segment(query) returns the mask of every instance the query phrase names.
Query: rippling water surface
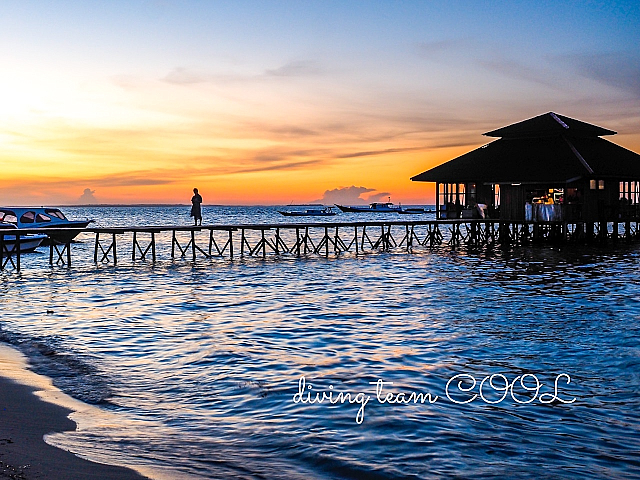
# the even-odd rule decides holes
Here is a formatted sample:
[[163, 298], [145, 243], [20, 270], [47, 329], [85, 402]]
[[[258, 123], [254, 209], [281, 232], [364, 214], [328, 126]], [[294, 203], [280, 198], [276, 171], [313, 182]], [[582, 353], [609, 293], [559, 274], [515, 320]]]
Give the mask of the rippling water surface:
[[[170, 239], [159, 245], [159, 262], [122, 260], [117, 266], [93, 263], [93, 237], [83, 236], [73, 247], [73, 268], [49, 267], [46, 250], [24, 259], [22, 273], [6, 271], [1, 274], [0, 335], [28, 355], [35, 370], [50, 376], [65, 391], [117, 415], [116, 425], [96, 425], [53, 438], [56, 443], [97, 460], [161, 468], [168, 478], [387, 478], [640, 478], [640, 290], [637, 279], [640, 257], [638, 246], [495, 249], [424, 250], [295, 257], [184, 259], [169, 260]], [[96, 217], [100, 226], [189, 223], [186, 207], [111, 208], [67, 209], [71, 218]], [[211, 207], [205, 211], [205, 223], [253, 223], [282, 221], [273, 207]], [[349, 393], [362, 402], [306, 403], [293, 401], [304, 375], [306, 392]], [[431, 393], [433, 403], [380, 403], [373, 384], [380, 379], [385, 393]], [[540, 392], [528, 392], [518, 382], [502, 402], [501, 384], [527, 374], [525, 386], [533, 389], [535, 375], [543, 385]], [[539, 395], [553, 393], [554, 379], [564, 372], [572, 378], [570, 384], [560, 377], [558, 401], [542, 403]], [[461, 404], [479, 392], [482, 379], [491, 374], [503, 374], [483, 383], [483, 397]], [[365, 394], [370, 396], [361, 423], [356, 421]], [[465, 382], [451, 381], [447, 398], [447, 382], [457, 375], [464, 375]], [[339, 215], [337, 221], [351, 221], [354, 217]]]

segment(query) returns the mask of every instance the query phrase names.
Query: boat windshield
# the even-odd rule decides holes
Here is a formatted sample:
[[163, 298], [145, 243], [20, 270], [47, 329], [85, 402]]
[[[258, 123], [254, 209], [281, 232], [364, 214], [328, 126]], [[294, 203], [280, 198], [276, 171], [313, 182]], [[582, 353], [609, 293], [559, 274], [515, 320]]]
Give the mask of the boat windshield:
[[64, 214], [58, 209], [48, 209], [50, 208], [44, 210], [46, 214], [52, 216], [50, 217], [55, 217], [62, 220], [67, 220]]
[[20, 222], [23, 223], [34, 223], [36, 214], [32, 211], [26, 211], [20, 218]]
[[0, 221], [2, 222], [13, 223], [17, 223], [17, 218], [16, 213], [10, 210], [6, 210], [2, 209], [4, 210], [0, 210]]

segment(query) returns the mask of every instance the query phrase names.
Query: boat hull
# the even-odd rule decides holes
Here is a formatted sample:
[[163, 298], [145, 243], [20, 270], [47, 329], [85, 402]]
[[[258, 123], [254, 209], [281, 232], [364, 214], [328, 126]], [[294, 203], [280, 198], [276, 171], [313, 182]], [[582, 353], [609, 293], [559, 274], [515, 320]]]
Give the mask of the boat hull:
[[401, 207], [395, 208], [379, 208], [363, 207], [345, 206], [335, 204], [342, 212], [349, 213], [401, 213]]
[[433, 211], [421, 208], [405, 208], [397, 213], [411, 215], [420, 214], [433, 213]]
[[[34, 235], [24, 235], [20, 236], [20, 253], [26, 253], [33, 252], [36, 248], [40, 246], [43, 241], [48, 238], [47, 235], [39, 234]], [[4, 235], [3, 255], [12, 255], [17, 252], [16, 237], [15, 235]]]
[[71, 242], [80, 232], [74, 229], [86, 228], [92, 221], [68, 221], [64, 223], [50, 224], [45, 226], [43, 225], [38, 225], [37, 228], [41, 228], [46, 231], [48, 229], [55, 229], [55, 232], [47, 233], [48, 237], [54, 242], [60, 244], [65, 244]]
[[295, 212], [279, 211], [279, 213], [285, 216], [299, 217], [312, 216], [334, 216], [337, 214], [334, 212], [311, 213], [303, 212]]

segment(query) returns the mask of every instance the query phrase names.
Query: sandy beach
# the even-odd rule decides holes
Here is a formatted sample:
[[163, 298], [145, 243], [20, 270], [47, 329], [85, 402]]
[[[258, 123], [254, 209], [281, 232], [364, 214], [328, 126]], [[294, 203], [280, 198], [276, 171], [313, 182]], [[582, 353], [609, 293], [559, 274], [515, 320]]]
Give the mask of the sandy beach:
[[[31, 479], [66, 480], [101, 479], [138, 480], [147, 478], [128, 468], [92, 462], [78, 457], [72, 453], [47, 444], [44, 440], [45, 435], [56, 432], [72, 431], [76, 429], [76, 423], [68, 417], [74, 410], [64, 406], [66, 396], [50, 385], [49, 380], [34, 374], [26, 368], [25, 359], [13, 348], [0, 343], [0, 436], [0, 479], [6, 478], [16, 480]], [[39, 397], [51, 399], [46, 401]]]
[[146, 478], [126, 468], [95, 463], [80, 458], [69, 452], [50, 446], [42, 438], [47, 433], [74, 430], [77, 425], [67, 417], [71, 410], [41, 400], [33, 394], [34, 388], [29, 386], [21, 385], [9, 379], [0, 377], [0, 478], [21, 479], [52, 479], [68, 480], [75, 479], [139, 479]]

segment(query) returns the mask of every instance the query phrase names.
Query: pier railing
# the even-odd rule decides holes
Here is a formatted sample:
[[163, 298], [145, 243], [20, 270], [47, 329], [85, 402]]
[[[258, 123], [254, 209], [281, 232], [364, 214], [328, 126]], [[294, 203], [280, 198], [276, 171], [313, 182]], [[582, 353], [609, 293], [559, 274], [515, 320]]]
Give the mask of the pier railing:
[[[170, 258], [189, 258], [194, 261], [200, 257], [265, 257], [269, 255], [338, 255], [344, 252], [359, 254], [371, 251], [403, 250], [409, 252], [420, 247], [432, 249], [442, 246], [453, 248], [464, 246], [473, 248], [497, 245], [510, 246], [541, 242], [602, 242], [622, 240], [633, 241], [639, 238], [638, 221], [604, 222], [594, 224], [562, 222], [512, 222], [494, 219], [448, 219], [444, 220], [394, 220], [375, 221], [220, 225], [60, 228], [0, 229], [0, 270], [10, 267], [20, 271], [22, 254], [20, 234], [46, 234], [53, 238], [72, 237], [69, 233], [94, 235], [93, 261], [97, 264], [117, 264], [122, 255], [129, 255], [132, 261], [143, 260], [157, 261], [159, 241], [163, 243], [163, 252], [169, 252], [166, 242], [170, 241]], [[49, 241], [49, 265], [71, 266], [73, 240], [62, 243]]]

